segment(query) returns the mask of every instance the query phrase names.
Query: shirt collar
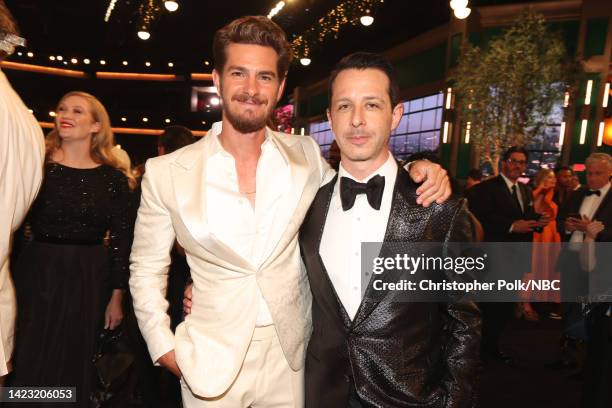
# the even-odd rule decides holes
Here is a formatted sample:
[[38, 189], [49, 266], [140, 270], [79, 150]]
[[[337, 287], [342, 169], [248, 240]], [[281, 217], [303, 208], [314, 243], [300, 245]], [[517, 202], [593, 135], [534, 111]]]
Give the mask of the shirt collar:
[[599, 189], [593, 190], [589, 189], [587, 185], [587, 191], [600, 191], [601, 194], [600, 195], [601, 198], [605, 197], [609, 190], [610, 190], [611, 184], [609, 181], [606, 185]]
[[358, 180], [345, 170], [341, 161], [340, 164], [338, 174], [338, 181], [342, 177], [346, 177], [354, 180], [360, 182], [365, 183], [369, 180], [376, 175], [380, 175], [384, 177], [388, 180], [392, 178], [397, 172], [397, 163], [394, 158], [390, 151], [388, 157], [383, 165], [362, 180]]
[[512, 190], [512, 187], [516, 184], [518, 189], [518, 180], [514, 183], [509, 179], [502, 173], [500, 171], [500, 174], [505, 182], [509, 190]]
[[[221, 134], [222, 130], [222, 120], [217, 122], [213, 123], [210, 130], [207, 133], [206, 137], [212, 137], [212, 146], [210, 150], [210, 157], [218, 154], [227, 157], [232, 157], [223, 147], [219, 139], [219, 135]], [[279, 149], [274, 140], [271, 136], [272, 132], [270, 128], [266, 127], [265, 130], [266, 135], [264, 141], [262, 145], [262, 154], [271, 148]]]

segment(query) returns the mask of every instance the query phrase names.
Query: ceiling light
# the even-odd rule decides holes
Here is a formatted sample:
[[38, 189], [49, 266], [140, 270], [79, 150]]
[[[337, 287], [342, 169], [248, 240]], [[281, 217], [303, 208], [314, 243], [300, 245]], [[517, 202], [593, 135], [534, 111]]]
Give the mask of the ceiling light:
[[66, 65], [69, 63], [67, 61], [63, 61], [63, 64]]
[[218, 106], [220, 102], [220, 99], [216, 96], [214, 96], [210, 98], [210, 104], [214, 106]]
[[168, 67], [172, 67], [175, 65], [171, 62], [169, 62], [168, 65]]
[[452, 10], [455, 10], [462, 9], [466, 8], [468, 4], [468, 0], [451, 0], [450, 2], [450, 6]]
[[75, 58], [72, 58], [71, 61], [72, 64], [77, 64], [78, 62], [79, 61]]
[[125, 67], [126, 66], [128, 65], [128, 62], [124, 60], [122, 63]]
[[456, 9], [454, 10], [454, 14], [457, 19], [463, 19], [467, 18], [470, 14], [471, 13], [471, 9], [469, 8], [463, 8], [461, 9]]
[[149, 119], [147, 117], [143, 117], [142, 120], [142, 121], [146, 123], [146, 121], [147, 123]]
[[169, 0], [168, 0], [164, 2], [164, 5], [167, 10], [171, 12], [175, 12], [179, 7], [179, 6], [178, 2]]
[[366, 14], [360, 17], [360, 20], [361, 24], [365, 26], [369, 26], [374, 22], [374, 18], [370, 15], [370, 10], [366, 10]]
[[106, 65], [106, 61], [104, 60], [100, 60], [100, 64], [102, 65]]
[[126, 122], [127, 118], [125, 117], [121, 117], [121, 121], [124, 122]]
[[311, 61], [311, 59], [307, 57], [305, 57], [300, 59], [300, 63], [304, 66], [306, 66], [310, 65]]
[[55, 58], [59, 61], [62, 61], [63, 59], [64, 58], [60, 55], [59, 55]]
[[168, 118], [166, 118], [165, 121], [165, 123], [169, 123], [172, 121]]
[[148, 40], [151, 36], [149, 32], [145, 30], [139, 30], [137, 34], [140, 39], [143, 40]]
[[206, 121], [204, 121], [200, 122], [204, 125], [206, 125]]
[[86, 65], [90, 64], [90, 60], [87, 58], [86, 57], [83, 61], [85, 65], [86, 63]]
[[22, 52], [18, 52], [17, 54], [18, 56], [22, 56], [24, 54]]
[[49, 56], [49, 60], [54, 61], [56, 60], [56, 57], [54, 56]]
[[207, 66], [210, 64], [209, 61], [205, 61], [204, 64]]
[[151, 63], [147, 61], [146, 63], [145, 61], [145, 66], [150, 67], [151, 65]]
[[56, 112], [54, 111], [50, 111], [49, 114], [50, 117], [56, 117]]
[[34, 56], [33, 52], [28, 52], [27, 55], [28, 57], [32, 58]]

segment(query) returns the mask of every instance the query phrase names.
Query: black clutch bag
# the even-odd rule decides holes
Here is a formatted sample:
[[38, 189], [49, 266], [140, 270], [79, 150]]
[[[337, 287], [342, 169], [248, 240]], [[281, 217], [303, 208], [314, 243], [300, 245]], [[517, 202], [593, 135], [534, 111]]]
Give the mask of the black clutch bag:
[[131, 378], [134, 372], [134, 365], [135, 357], [131, 349], [127, 338], [121, 330], [104, 330], [99, 336], [97, 341], [96, 350], [92, 360], [95, 367], [96, 379], [90, 398], [92, 407], [98, 408], [114, 405], [113, 401], [125, 398], [129, 391], [125, 389]]

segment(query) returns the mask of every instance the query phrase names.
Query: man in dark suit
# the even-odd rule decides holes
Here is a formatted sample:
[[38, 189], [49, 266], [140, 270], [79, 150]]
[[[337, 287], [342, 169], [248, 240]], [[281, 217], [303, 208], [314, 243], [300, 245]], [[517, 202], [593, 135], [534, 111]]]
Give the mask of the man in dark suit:
[[[533, 206], [531, 189], [525, 184], [518, 182], [519, 177], [523, 174], [527, 167], [528, 153], [524, 148], [515, 146], [508, 149], [502, 157], [501, 174], [477, 184], [466, 192], [470, 209], [482, 224], [486, 242], [532, 242], [534, 230], [545, 226], [549, 221], [548, 217], [542, 217], [534, 211]], [[513, 312], [513, 303], [506, 303], [489, 302], [480, 304], [483, 314], [482, 353], [485, 358], [509, 363], [512, 359], [499, 350], [499, 340]], [[521, 273], [529, 272], [531, 258], [521, 255], [506, 257], [513, 262], [512, 269]], [[512, 247], [507, 250], [516, 249]]]
[[[585, 371], [584, 407], [608, 407], [612, 405], [612, 396], [609, 385], [612, 381], [612, 311], [610, 302], [590, 304], [585, 322], [581, 304], [571, 303], [566, 306], [564, 315], [566, 332], [587, 341], [587, 355]], [[576, 244], [582, 243], [590, 223], [602, 223], [604, 228], [595, 237], [595, 242], [612, 242], [612, 194], [610, 190], [610, 179], [612, 175], [612, 157], [604, 153], [593, 153], [586, 159], [586, 185], [572, 194], [566, 203], [560, 210], [558, 217], [558, 228], [564, 240]], [[602, 264], [601, 259], [597, 263], [600, 269], [588, 272], [581, 269], [577, 253], [567, 250], [562, 254], [563, 276], [562, 287], [569, 285], [573, 291], [585, 295], [589, 293], [589, 274], [593, 280], [598, 278], [597, 274], [610, 274], [610, 264]], [[595, 256], [600, 258], [607, 247], [602, 247], [595, 250]], [[580, 327], [579, 331], [570, 329]], [[609, 278], [605, 281], [610, 282]]]
[[300, 237], [301, 252], [307, 270], [313, 297], [313, 332], [307, 351], [305, 375], [306, 389], [306, 407], [472, 407], [480, 327], [479, 311], [473, 302], [435, 303], [398, 302], [390, 292], [375, 296], [372, 281], [363, 280], [365, 292], [362, 296], [361, 242], [437, 242], [470, 240], [473, 233], [465, 201], [457, 198], [426, 208], [417, 205], [417, 188], [403, 168], [399, 167], [388, 149], [389, 136], [402, 117], [403, 107], [398, 101], [397, 83], [392, 66], [380, 55], [356, 52], [339, 62], [330, 79], [330, 102], [328, 117], [342, 154], [338, 176], [319, 190], [302, 226]]

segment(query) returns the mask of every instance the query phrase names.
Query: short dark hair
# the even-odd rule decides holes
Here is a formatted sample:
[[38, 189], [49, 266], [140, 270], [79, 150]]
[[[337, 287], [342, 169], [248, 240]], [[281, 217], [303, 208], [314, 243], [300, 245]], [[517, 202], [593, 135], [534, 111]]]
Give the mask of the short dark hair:
[[285, 34], [281, 27], [265, 16], [246, 16], [235, 20], [226, 25], [215, 32], [213, 40], [213, 49], [214, 67], [220, 73], [222, 72], [227, 60], [226, 48], [230, 43], [259, 45], [273, 48], [278, 55], [277, 68], [279, 79], [282, 81], [285, 77], [292, 59], [292, 51]]
[[483, 175], [482, 170], [478, 168], [472, 168], [468, 173], [467, 177], [472, 179], [475, 180], [479, 181], [482, 179]]
[[381, 71], [387, 76], [389, 83], [388, 93], [390, 98], [392, 108], [396, 106], [399, 102], [399, 86], [395, 69], [388, 59], [380, 54], [365, 52], [356, 52], [341, 59], [335, 66], [330, 76], [328, 84], [328, 102], [331, 107], [333, 83], [340, 72], [351, 69], [363, 70], [368, 69], [377, 69]]
[[183, 126], [177, 125], [165, 127], [163, 134], [162, 132], [158, 140], [158, 145], [163, 147], [166, 154], [170, 153], [195, 142], [195, 137], [189, 129]]
[[572, 168], [568, 166], [561, 166], [555, 170], [555, 174], [558, 174], [562, 171], [568, 171], [573, 174], [574, 174], [574, 172]]
[[503, 155], [503, 161], [507, 161], [513, 153], [521, 153], [525, 155], [527, 161], [529, 157], [529, 154], [527, 150], [522, 146], [512, 146], [505, 151]]

